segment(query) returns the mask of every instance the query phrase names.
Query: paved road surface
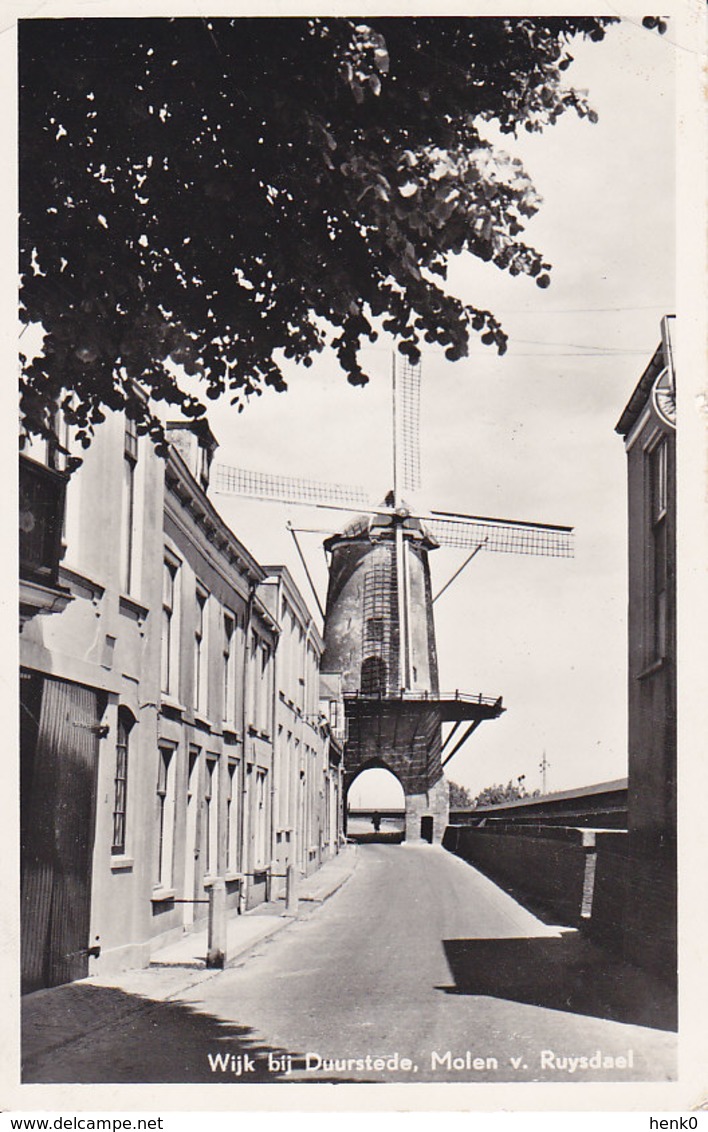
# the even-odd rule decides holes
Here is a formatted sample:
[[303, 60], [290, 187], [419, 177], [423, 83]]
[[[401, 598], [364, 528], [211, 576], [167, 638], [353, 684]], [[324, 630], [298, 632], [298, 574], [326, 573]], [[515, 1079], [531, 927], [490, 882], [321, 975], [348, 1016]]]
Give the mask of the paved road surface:
[[668, 997], [661, 987], [632, 968], [618, 964], [572, 931], [543, 924], [470, 866], [440, 849], [428, 846], [360, 845], [355, 874], [322, 908], [260, 946], [238, 967], [216, 975], [194, 972], [194, 986], [168, 999], [156, 992], [156, 972], [150, 970], [74, 987], [107, 1022], [103, 1028], [25, 1067], [25, 1081], [181, 1082], [308, 1081], [633, 1081], [673, 1079], [675, 1042]]

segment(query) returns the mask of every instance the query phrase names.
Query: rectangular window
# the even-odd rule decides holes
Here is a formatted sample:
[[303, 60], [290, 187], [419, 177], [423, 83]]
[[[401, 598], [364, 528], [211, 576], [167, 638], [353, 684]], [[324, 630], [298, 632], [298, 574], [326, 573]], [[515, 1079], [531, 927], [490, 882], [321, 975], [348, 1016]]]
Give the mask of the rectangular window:
[[[200, 847], [198, 841], [200, 830], [199, 814], [201, 806], [201, 747], [190, 743], [188, 754], [188, 762], [184, 809], [184, 876], [183, 897], [189, 901], [202, 895], [197, 892], [197, 865]], [[184, 906], [185, 923], [192, 923], [194, 919], [195, 906], [189, 904]]]
[[235, 686], [234, 675], [235, 619], [234, 615], [224, 611], [223, 619], [224, 623], [223, 642], [223, 719], [230, 721], [235, 720]]
[[384, 638], [384, 617], [369, 617], [366, 623], [366, 633], [368, 641], [377, 642], [383, 642]]
[[667, 605], [668, 591], [667, 532], [666, 518], [662, 518], [653, 528], [653, 578], [654, 600], [654, 659], [664, 659], [667, 654]]
[[157, 802], [157, 843], [158, 849], [156, 886], [162, 888], [172, 888], [175, 808], [175, 761], [174, 748], [160, 746], [158, 763]]
[[207, 757], [204, 796], [204, 845], [205, 875], [209, 876], [217, 873], [218, 865], [218, 846], [217, 842], [218, 832], [218, 760], [214, 757]]
[[136, 423], [125, 417], [122, 496], [121, 511], [121, 543], [120, 584], [124, 593], [128, 594], [132, 591], [134, 580], [135, 507], [135, 482], [138, 448]]
[[285, 743], [283, 743], [283, 734], [282, 729], [279, 733], [279, 744], [282, 752], [279, 789], [279, 823], [281, 828], [286, 829], [290, 827], [290, 796], [292, 785], [292, 747], [293, 739], [292, 732], [288, 731]]
[[193, 704], [196, 711], [207, 712], [207, 687], [208, 651], [206, 638], [207, 632], [207, 611], [208, 593], [198, 583], [195, 594], [194, 664], [194, 691]]
[[336, 733], [339, 726], [339, 705], [337, 700], [330, 700], [329, 705], [329, 721], [332, 731]]
[[250, 690], [249, 723], [257, 730], [259, 717], [259, 689], [260, 685], [259, 672], [259, 636], [252, 631], [249, 658], [250, 669], [248, 679]]
[[668, 447], [666, 438], [662, 438], [648, 453], [649, 465], [651, 520], [651, 537], [652, 543], [650, 569], [651, 573], [650, 584], [652, 598], [651, 605], [652, 629], [649, 639], [651, 644], [651, 654], [647, 660], [661, 660], [667, 656], [668, 584], [668, 542], [667, 519], [668, 489]]
[[256, 828], [255, 847], [256, 865], [262, 867], [266, 865], [266, 853], [267, 841], [266, 837], [267, 825], [267, 797], [266, 788], [267, 774], [265, 770], [257, 769], [256, 776]]
[[165, 558], [163, 565], [163, 585], [161, 663], [161, 686], [164, 693], [177, 695], [178, 691], [177, 657], [178, 651], [178, 626], [177, 609], [178, 591], [177, 586], [178, 564], [170, 558]]
[[261, 642], [260, 669], [260, 677], [258, 697], [259, 705], [258, 728], [261, 732], [269, 734], [271, 729], [269, 724], [270, 714], [270, 707], [272, 691], [271, 686], [271, 648], [266, 642]]
[[649, 452], [652, 510], [652, 522], [655, 523], [661, 520], [665, 516], [667, 508], [668, 482], [668, 456], [667, 441], [664, 437]]
[[230, 760], [228, 764], [226, 786], [227, 793], [226, 800], [226, 872], [236, 872], [238, 866], [238, 797], [239, 775], [238, 771], [239, 765], [238, 761]]
[[129, 745], [129, 728], [123, 714], [119, 713], [117, 729], [116, 748], [116, 761], [114, 783], [113, 827], [111, 854], [116, 855], [124, 855], [126, 850], [127, 785], [128, 775]]

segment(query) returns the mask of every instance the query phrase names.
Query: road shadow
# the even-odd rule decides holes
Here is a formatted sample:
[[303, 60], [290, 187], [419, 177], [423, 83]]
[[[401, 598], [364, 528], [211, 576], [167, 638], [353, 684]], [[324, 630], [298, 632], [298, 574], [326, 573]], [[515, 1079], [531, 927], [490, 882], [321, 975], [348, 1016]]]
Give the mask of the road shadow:
[[559, 937], [444, 940], [443, 944], [454, 986], [437, 988], [451, 994], [488, 996], [571, 1013], [670, 1031], [677, 1030], [677, 1003], [672, 990], [656, 979], [595, 946], [577, 931], [566, 931]]
[[[540, 897], [536, 897], [525, 890], [522, 886], [512, 883], [508, 878], [499, 876], [496, 870], [490, 866], [486, 867], [476, 861], [470, 861], [460, 854], [454, 853], [454, 855], [488, 879], [543, 923], [549, 926], [557, 926], [576, 927], [578, 916], [572, 917], [567, 915], [564, 910], [558, 907], [552, 907], [549, 902], [544, 902]], [[448, 848], [448, 852], [454, 852]]]
[[111, 987], [72, 984], [27, 997], [23, 1002], [21, 1083], [109, 1084], [198, 1083], [230, 1084], [263, 1083], [286, 1083], [293, 1080], [285, 1070], [289, 1063], [299, 1080], [343, 1083], [347, 1078], [304, 1073], [304, 1056], [262, 1043], [250, 1027], [205, 1013], [190, 1003], [155, 1000]]
[[352, 833], [347, 835], [347, 840], [358, 844], [371, 843], [400, 844], [404, 839], [404, 835], [403, 831], [381, 831], [377, 832]]

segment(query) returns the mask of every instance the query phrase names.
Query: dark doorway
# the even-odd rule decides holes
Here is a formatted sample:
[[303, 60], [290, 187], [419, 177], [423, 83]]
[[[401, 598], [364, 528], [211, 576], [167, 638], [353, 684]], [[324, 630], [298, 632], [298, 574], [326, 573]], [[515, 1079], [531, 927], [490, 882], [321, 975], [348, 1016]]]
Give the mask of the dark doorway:
[[23, 677], [21, 688], [21, 837], [21, 940], [23, 993], [85, 977], [88, 973], [92, 857], [93, 853], [99, 717], [98, 694], [90, 689], [30, 673]]
[[432, 844], [433, 838], [433, 817], [430, 815], [426, 815], [421, 818], [421, 826], [420, 831], [422, 840]]
[[387, 667], [385, 662], [381, 657], [371, 656], [364, 660], [361, 667], [361, 694], [366, 695], [385, 695], [387, 690]]

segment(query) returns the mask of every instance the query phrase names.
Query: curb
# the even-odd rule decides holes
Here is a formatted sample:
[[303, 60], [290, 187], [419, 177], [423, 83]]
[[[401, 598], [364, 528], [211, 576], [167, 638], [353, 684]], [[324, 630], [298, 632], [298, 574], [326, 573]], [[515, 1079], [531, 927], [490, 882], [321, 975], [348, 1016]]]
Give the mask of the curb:
[[352, 868], [347, 874], [343, 875], [337, 883], [322, 896], [305, 896], [299, 897], [299, 903], [316, 905], [325, 903], [327, 900], [343, 887], [351, 877], [355, 869]]
[[[228, 969], [236, 965], [237, 961], [250, 951], [261, 943], [270, 939], [276, 934], [290, 925], [297, 917], [283, 915], [280, 917], [273, 917], [273, 924], [269, 929], [256, 939], [249, 942], [244, 942], [242, 946], [237, 945], [233, 953], [227, 953], [227, 957], [223, 970]], [[214, 973], [218, 973], [220, 969], [211, 969]]]

